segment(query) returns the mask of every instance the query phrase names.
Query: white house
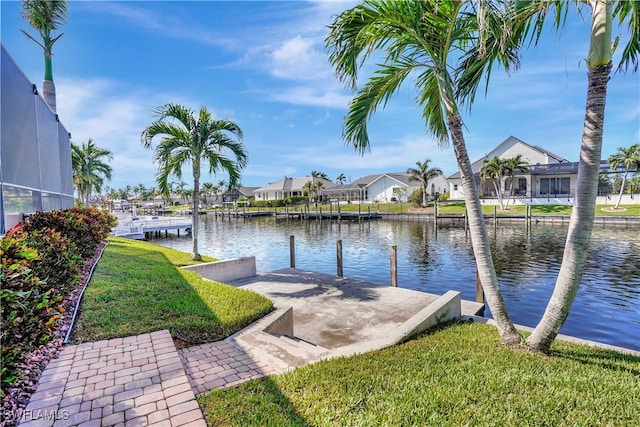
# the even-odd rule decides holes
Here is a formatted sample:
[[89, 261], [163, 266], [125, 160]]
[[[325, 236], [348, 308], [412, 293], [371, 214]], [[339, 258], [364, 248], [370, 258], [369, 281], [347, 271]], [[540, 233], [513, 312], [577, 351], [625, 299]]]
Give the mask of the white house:
[[[578, 163], [568, 161], [560, 156], [538, 146], [533, 146], [512, 136], [504, 141], [484, 156], [472, 163], [472, 169], [477, 182], [481, 198], [495, 198], [496, 194], [492, 183], [482, 182], [479, 177], [479, 173], [485, 161], [496, 156], [505, 160], [521, 154], [523, 162], [529, 164], [527, 172], [517, 172], [514, 177], [513, 190], [514, 196], [518, 198], [540, 199], [544, 198], [560, 203], [565, 202], [574, 196], [576, 185]], [[460, 174], [457, 172], [449, 177], [449, 185], [450, 199], [457, 200], [463, 199], [464, 195], [461, 184]], [[511, 186], [511, 178], [506, 177], [501, 182], [500, 189], [506, 196]]]
[[[367, 202], [389, 202], [396, 201], [405, 203], [415, 190], [420, 188], [420, 182], [409, 179], [409, 174], [402, 172], [399, 173], [388, 173], [369, 175], [361, 178], [350, 184], [336, 185], [322, 189], [322, 194], [324, 198], [331, 199]], [[447, 179], [442, 175], [429, 182], [427, 193], [431, 196], [445, 193], [449, 187]]]

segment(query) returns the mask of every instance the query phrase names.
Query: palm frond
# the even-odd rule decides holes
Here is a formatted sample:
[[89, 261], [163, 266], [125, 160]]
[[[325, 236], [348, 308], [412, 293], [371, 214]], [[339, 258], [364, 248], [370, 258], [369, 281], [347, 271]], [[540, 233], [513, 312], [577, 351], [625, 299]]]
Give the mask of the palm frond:
[[634, 73], [638, 71], [640, 52], [640, 2], [636, 1], [618, 1], [614, 7], [613, 16], [618, 18], [620, 25], [627, 24], [629, 35], [629, 40], [623, 50], [621, 60], [617, 71], [626, 71], [631, 66]]

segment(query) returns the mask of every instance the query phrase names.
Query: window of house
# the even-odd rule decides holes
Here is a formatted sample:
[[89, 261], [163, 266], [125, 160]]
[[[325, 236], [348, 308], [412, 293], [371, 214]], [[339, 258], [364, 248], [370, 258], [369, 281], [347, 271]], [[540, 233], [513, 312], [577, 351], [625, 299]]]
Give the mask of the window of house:
[[453, 187], [454, 191], [456, 191], [458, 190], [458, 185], [456, 184], [454, 184], [454, 189]]
[[566, 195], [570, 194], [570, 178], [566, 177], [561, 178], [552, 178], [540, 178], [540, 195]]

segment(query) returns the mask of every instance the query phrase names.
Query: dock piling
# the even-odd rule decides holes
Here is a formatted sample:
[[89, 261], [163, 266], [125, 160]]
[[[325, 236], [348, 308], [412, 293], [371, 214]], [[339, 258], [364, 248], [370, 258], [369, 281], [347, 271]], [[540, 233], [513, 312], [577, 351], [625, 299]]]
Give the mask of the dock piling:
[[342, 245], [342, 241], [341, 239], [336, 241], [337, 266], [337, 276], [342, 278], [343, 276], [343, 266]]
[[391, 285], [392, 287], [396, 287], [398, 286], [397, 277], [397, 245], [392, 245], [390, 251], [390, 263], [391, 281]]
[[291, 268], [295, 268], [295, 237], [296, 236], [292, 235], [290, 237], [290, 266]]

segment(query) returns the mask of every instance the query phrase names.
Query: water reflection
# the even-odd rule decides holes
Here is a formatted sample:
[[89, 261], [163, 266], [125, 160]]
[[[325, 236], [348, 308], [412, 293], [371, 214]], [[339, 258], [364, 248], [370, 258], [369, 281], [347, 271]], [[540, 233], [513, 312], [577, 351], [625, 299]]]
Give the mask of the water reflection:
[[[450, 289], [459, 290], [465, 299], [475, 299], [475, 267], [470, 238], [461, 225], [441, 224], [436, 233], [431, 221], [377, 221], [371, 222], [277, 221], [273, 219], [239, 220], [220, 220], [208, 215], [202, 218], [200, 241], [202, 253], [220, 258], [229, 258], [252, 255], [256, 256], [258, 272], [265, 272], [289, 266], [289, 236], [294, 234], [296, 242], [296, 264], [298, 268], [332, 274], [336, 274], [336, 240], [343, 239], [344, 276], [379, 283], [389, 283], [389, 247], [394, 244], [398, 246], [398, 283], [403, 287], [434, 293], [442, 293]], [[579, 291], [562, 333], [640, 350], [640, 234], [637, 228], [597, 228], [593, 233], [590, 254]], [[567, 230], [566, 226], [542, 224], [534, 225], [527, 231], [523, 224], [501, 224], [488, 227], [496, 269], [505, 301], [515, 322], [530, 326], [538, 322], [552, 292], [562, 259], [564, 242]], [[190, 238], [170, 236], [153, 242], [190, 252]]]

